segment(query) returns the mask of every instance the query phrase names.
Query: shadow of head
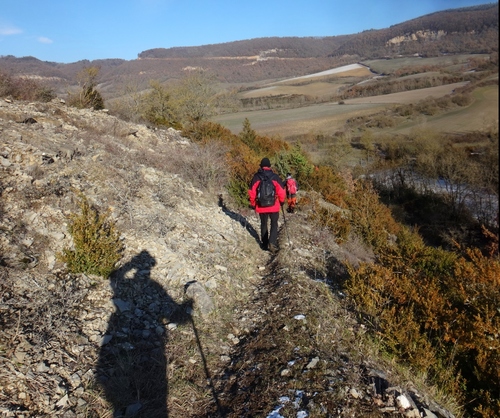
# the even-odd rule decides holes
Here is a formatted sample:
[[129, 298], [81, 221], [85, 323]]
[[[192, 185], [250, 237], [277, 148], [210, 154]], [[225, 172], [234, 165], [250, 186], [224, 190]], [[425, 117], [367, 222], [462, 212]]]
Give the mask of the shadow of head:
[[136, 266], [140, 267], [145, 270], [151, 270], [157, 264], [156, 260], [147, 250], [143, 250], [132, 258], [129, 263]]

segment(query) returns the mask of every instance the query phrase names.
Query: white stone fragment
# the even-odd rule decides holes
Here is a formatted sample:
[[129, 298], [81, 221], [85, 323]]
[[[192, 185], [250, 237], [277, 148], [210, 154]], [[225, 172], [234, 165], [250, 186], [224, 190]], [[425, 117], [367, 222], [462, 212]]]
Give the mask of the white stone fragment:
[[405, 395], [400, 395], [396, 398], [396, 402], [399, 408], [405, 409], [405, 410], [410, 408], [411, 406], [411, 405], [409, 401]]

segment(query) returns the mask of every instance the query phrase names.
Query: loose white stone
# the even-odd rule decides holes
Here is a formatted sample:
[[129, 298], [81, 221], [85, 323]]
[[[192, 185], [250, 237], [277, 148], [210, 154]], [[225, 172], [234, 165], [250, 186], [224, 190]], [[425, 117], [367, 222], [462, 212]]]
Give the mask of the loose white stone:
[[396, 398], [396, 402], [399, 408], [408, 409], [412, 406], [411, 405], [409, 401], [405, 395], [401, 395]]

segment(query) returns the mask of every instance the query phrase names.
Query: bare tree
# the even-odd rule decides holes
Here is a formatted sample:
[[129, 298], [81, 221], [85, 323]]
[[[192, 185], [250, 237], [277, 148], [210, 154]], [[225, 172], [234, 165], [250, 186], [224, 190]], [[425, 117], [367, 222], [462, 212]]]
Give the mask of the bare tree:
[[85, 68], [77, 74], [77, 81], [81, 88], [77, 96], [73, 95], [70, 95], [70, 104], [80, 108], [93, 108], [97, 110], [104, 109], [104, 102], [102, 96], [96, 89], [98, 75], [101, 68], [94, 66]]
[[150, 81], [150, 91], [144, 95], [140, 101], [141, 114], [145, 120], [156, 125], [161, 125], [165, 126], [178, 127], [178, 120], [177, 113], [171, 99], [171, 95], [167, 88], [158, 81]]
[[197, 124], [201, 121], [205, 120], [216, 113], [217, 97], [217, 92], [215, 86], [216, 80], [214, 75], [199, 69], [189, 71], [189, 72], [172, 91], [172, 97], [175, 107], [179, 112], [183, 121], [193, 124]]

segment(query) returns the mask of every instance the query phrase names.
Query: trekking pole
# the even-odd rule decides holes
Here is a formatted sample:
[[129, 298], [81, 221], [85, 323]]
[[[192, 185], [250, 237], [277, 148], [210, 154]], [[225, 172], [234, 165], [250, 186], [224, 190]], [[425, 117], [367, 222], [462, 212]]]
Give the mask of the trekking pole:
[[287, 224], [284, 209], [282, 204], [281, 207], [283, 215], [285, 230], [287, 237], [289, 245], [290, 246], [291, 246], [290, 237], [289, 239]]

